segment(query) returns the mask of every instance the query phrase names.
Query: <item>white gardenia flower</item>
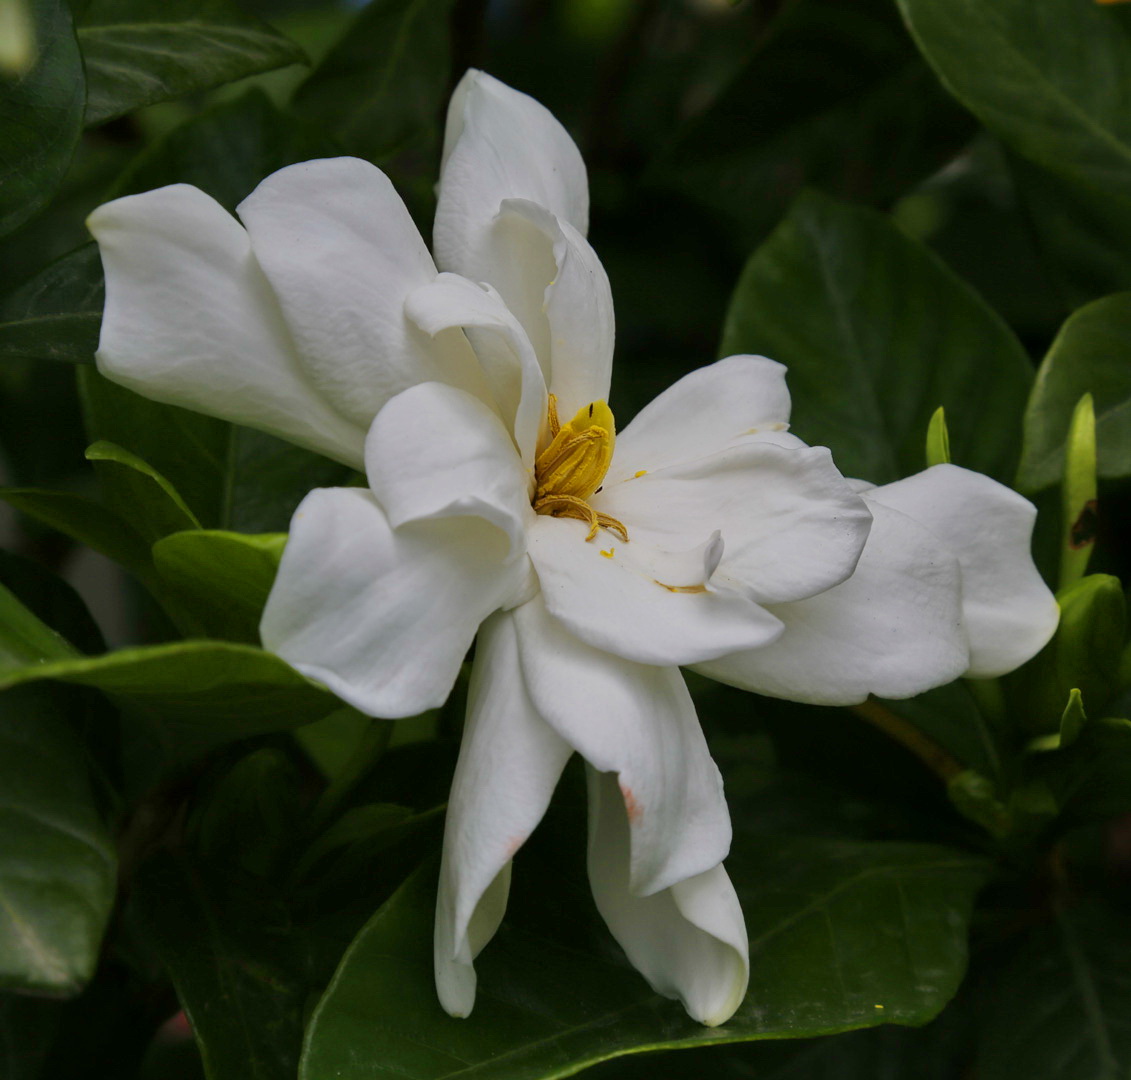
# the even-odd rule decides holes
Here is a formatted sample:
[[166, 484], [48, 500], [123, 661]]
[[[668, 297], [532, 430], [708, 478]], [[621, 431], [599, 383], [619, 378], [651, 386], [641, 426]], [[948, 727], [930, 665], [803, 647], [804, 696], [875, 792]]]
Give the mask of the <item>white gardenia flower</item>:
[[316, 489], [300, 505], [261, 626], [264, 645], [368, 715], [409, 717], [445, 701], [472, 641], [477, 640], [464, 738], [449, 805], [435, 931], [435, 973], [441, 1003], [452, 1015], [468, 1015], [475, 999], [474, 957], [496, 931], [505, 906], [512, 858], [541, 819], [566, 761], [575, 750], [587, 761], [590, 791], [589, 873], [597, 906], [631, 961], [660, 993], [680, 999], [696, 1020], [718, 1025], [737, 1009], [748, 983], [748, 943], [737, 897], [722, 865], [732, 838], [727, 806], [679, 665], [764, 693], [827, 704], [912, 695], [965, 674], [999, 675], [1034, 655], [1054, 630], [1057, 609], [1028, 556], [1033, 506], [988, 478], [946, 465], [878, 489], [845, 481], [828, 454], [790, 435], [783, 367], [762, 357], [733, 356], [682, 378], [617, 434], [607, 402], [613, 346], [612, 304], [605, 271], [585, 239], [589, 203], [584, 165], [568, 134], [539, 103], [474, 70], [462, 79], [449, 107], [432, 258], [389, 182], [375, 166], [350, 158], [304, 162], [271, 175], [238, 208], [239, 222], [201, 191], [179, 184], [101, 206], [88, 222], [101, 247], [108, 291], [97, 362], [107, 377], [151, 397], [263, 429], [365, 470], [370, 488]]

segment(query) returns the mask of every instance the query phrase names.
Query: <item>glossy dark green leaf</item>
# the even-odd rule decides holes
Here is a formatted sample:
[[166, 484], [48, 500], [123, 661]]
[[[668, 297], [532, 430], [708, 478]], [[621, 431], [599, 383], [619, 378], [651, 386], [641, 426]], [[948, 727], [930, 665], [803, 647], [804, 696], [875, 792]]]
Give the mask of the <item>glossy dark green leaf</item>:
[[210, 874], [184, 859], [165, 854], [148, 862], [139, 874], [132, 905], [132, 914], [145, 943], [154, 950], [171, 978], [195, 1034], [209, 1080], [280, 1080], [295, 1076], [306, 988], [297, 954], [294, 928], [284, 905], [263, 888], [251, 889], [235, 875]]
[[295, 94], [293, 106], [298, 115], [333, 133], [347, 152], [379, 163], [407, 147], [428, 148], [437, 136], [449, 80], [450, 54], [448, 15], [453, 0], [372, 0]]
[[907, 36], [892, 5], [886, 0], [863, 0], [847, 5], [836, 0], [800, 0], [784, 7], [770, 34], [714, 102], [690, 121], [648, 171], [650, 182], [674, 189], [724, 215], [748, 245], [765, 235], [803, 185], [810, 183], [843, 197], [884, 206], [944, 164], [969, 138], [975, 125], [945, 94]]
[[1094, 899], [1074, 902], [1056, 912], [1050, 922], [1027, 934], [987, 981], [978, 1009], [979, 1045], [975, 1069], [978, 1080], [1085, 1080], [1121, 1080], [1131, 1068], [1131, 929], [1126, 914]]
[[0, 549], [0, 583], [24, 606], [43, 622], [55, 629], [70, 643], [87, 654], [106, 650], [101, 632], [82, 600], [70, 584], [33, 560]]
[[3, 622], [0, 626], [0, 689], [50, 679], [100, 689], [117, 701], [166, 722], [202, 726], [234, 737], [288, 728], [318, 719], [341, 707], [332, 694], [311, 682], [271, 653], [247, 645], [206, 641], [188, 641], [114, 651], [95, 657], [77, 657], [69, 646], [18, 605], [6, 590], [1, 591]]
[[218, 531], [195, 530], [170, 534], [153, 546], [153, 559], [158, 572], [211, 636], [257, 643], [260, 617], [275, 576], [286, 539], [286, 534], [250, 535]]
[[1056, 267], [1068, 297], [1076, 303], [1131, 285], [1131, 261], [1126, 254], [1131, 235], [1131, 124], [1126, 106], [1131, 89], [1131, 34], [1127, 20], [1112, 5], [1072, 0], [1048, 0], [1035, 7], [1024, 0], [999, 0], [991, 5], [972, 0], [899, 0], [900, 8], [923, 53], [951, 93], [1022, 156], [1015, 174], [1032, 226], [1041, 238], [1042, 256]]
[[351, 475], [349, 468], [270, 436], [169, 405], [154, 402], [110, 382], [89, 367], [79, 371], [84, 412], [90, 437], [115, 443], [148, 463], [170, 482], [204, 528], [229, 528], [250, 532], [285, 531], [297, 504], [313, 487], [342, 485]]
[[292, 727], [320, 718], [340, 707], [337, 699], [299, 674], [272, 654], [249, 646], [220, 642], [188, 641], [171, 644], [120, 650], [98, 657], [56, 661], [0, 672], [0, 688], [45, 678], [94, 687], [132, 706], [174, 723], [215, 726], [232, 734], [250, 734]]
[[[925, 845], [875, 844], [805, 838], [738, 836], [728, 865], [743, 903], [751, 939], [751, 994], [732, 1020], [718, 1029], [704, 1029], [688, 1019], [679, 1005], [658, 997], [613, 951], [607, 939], [564, 945], [549, 928], [577, 921], [563, 904], [561, 884], [549, 870], [539, 876], [539, 931], [507, 924], [478, 958], [478, 1000], [470, 1021], [447, 1018], [436, 1001], [431, 959], [435, 875], [418, 873], [374, 916], [350, 948], [308, 1025], [301, 1080], [397, 1077], [432, 1080], [448, 1077], [537, 1080], [568, 1076], [597, 1061], [648, 1049], [832, 1032], [884, 1022], [923, 1023], [938, 1012], [955, 991], [964, 969], [966, 920], [985, 871], [980, 861], [951, 850]], [[529, 870], [519, 858], [515, 877]]]
[[1097, 470], [1100, 476], [1117, 477], [1131, 475], [1131, 291], [1104, 298], [1079, 309], [1066, 321], [1042, 363], [1025, 413], [1023, 453], [1017, 483], [1026, 490], [1038, 490], [1060, 481], [1064, 471], [1065, 443], [1073, 411], [1083, 393], [1093, 394], [1096, 418]]
[[115, 182], [110, 198], [136, 193], [175, 183], [187, 183], [202, 189], [231, 211], [267, 176], [291, 163], [332, 155], [335, 151], [325, 132], [305, 126], [276, 108], [262, 90], [253, 89], [232, 101], [223, 102], [186, 121], [140, 154]]
[[88, 447], [85, 458], [94, 463], [107, 504], [129, 522], [147, 543], [151, 543], [171, 533], [200, 527], [197, 520], [169, 481], [142, 459], [112, 443], [101, 440]]
[[791, 429], [809, 443], [829, 446], [844, 474], [883, 484], [923, 469], [923, 442], [933, 412], [945, 406], [953, 462], [1008, 481], [1015, 468], [1022, 412], [1032, 375], [1025, 352], [1005, 323], [931, 252], [905, 236], [885, 216], [808, 192], [799, 198], [786, 219], [751, 257], [733, 294], [719, 354], [752, 353], [766, 355], [787, 365], [794, 406]]
[[20, 78], [0, 74], [0, 237], [35, 214], [55, 193], [68, 167], [81, 131], [84, 102], [83, 64], [75, 38], [70, 12], [65, 0], [37, 0], [34, 10], [38, 57], [32, 69]]
[[38, 521], [88, 546], [138, 573], [144, 574], [150, 563], [149, 547], [142, 538], [127, 522], [101, 503], [87, 497], [69, 492], [41, 489], [0, 488], [0, 499]]
[[244, 12], [230, 0], [163, 0], [159, 5], [140, 0], [90, 0], [78, 21], [77, 30], [87, 74], [86, 125], [100, 124], [139, 107], [220, 85], [246, 76], [305, 60], [302, 50], [261, 20]]
[[0, 300], [0, 360], [20, 359], [91, 363], [97, 346], [104, 296], [101, 262], [95, 245], [87, 244], [55, 261], [22, 286]]
[[1131, 87], [1131, 37], [1121, 16], [1099, 4], [1062, 0], [1047, 0], [1036, 6], [1024, 0], [996, 0], [992, 5], [973, 0], [897, 0], [917, 44], [951, 92], [993, 130], [1027, 157], [1056, 171], [1131, 195], [1131, 115], [1125, 107]]
[[[93, 974], [116, 888], [116, 856], [109, 832], [96, 808], [82, 747], [50, 687], [27, 687], [6, 692], [0, 699], [0, 788], [4, 793], [4, 812], [0, 816], [0, 987], [62, 996], [76, 993]], [[12, 604], [4, 603], [3, 649], [7, 652], [13, 637], [25, 632], [11, 629]]]

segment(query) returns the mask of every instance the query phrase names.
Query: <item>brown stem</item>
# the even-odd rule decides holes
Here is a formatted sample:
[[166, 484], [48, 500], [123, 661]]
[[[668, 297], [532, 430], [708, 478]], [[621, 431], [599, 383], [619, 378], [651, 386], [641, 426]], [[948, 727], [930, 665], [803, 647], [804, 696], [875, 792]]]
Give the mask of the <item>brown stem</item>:
[[851, 711], [898, 742], [915, 755], [946, 784], [965, 771], [965, 766], [912, 724], [875, 701], [869, 701], [851, 707]]

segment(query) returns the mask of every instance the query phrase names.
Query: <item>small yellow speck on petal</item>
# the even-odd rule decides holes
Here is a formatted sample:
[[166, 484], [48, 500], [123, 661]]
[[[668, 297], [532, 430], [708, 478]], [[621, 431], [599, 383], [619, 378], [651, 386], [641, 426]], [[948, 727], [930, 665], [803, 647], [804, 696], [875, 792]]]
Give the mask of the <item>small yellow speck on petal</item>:
[[601, 550], [600, 553], [603, 557], [609, 558], [613, 558], [615, 553], [615, 549], [611, 549], [607, 550]]
[[634, 473], [633, 478], [639, 478], [647, 474], [647, 470], [640, 470]]
[[788, 424], [779, 422], [771, 425], [771, 430], [776, 431], [783, 431], [788, 429]]

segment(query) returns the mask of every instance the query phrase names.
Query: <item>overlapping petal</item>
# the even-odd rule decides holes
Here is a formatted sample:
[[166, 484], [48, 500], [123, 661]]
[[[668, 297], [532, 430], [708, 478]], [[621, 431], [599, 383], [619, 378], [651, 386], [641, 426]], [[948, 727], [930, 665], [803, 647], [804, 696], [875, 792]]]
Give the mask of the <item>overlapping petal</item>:
[[435, 265], [403, 203], [387, 177], [372, 164], [352, 157], [296, 163], [269, 176], [238, 208], [259, 261], [279, 300], [282, 314], [312, 380], [341, 413], [366, 428], [386, 400], [417, 382], [439, 380], [486, 398], [482, 376], [468, 345], [456, 336], [435, 340], [421, 333], [403, 312], [408, 293], [436, 279]]
[[957, 556], [962, 572], [962, 615], [970, 646], [970, 677], [993, 677], [1009, 672], [1036, 654], [1054, 634], [1060, 614], [1056, 602], [1031, 558], [1030, 545], [1037, 510], [1028, 500], [986, 476], [951, 465], [939, 465], [900, 481], [874, 489], [865, 496], [870, 504], [880, 504], [896, 509], [929, 528]]
[[112, 380], [151, 398], [263, 430], [354, 466], [360, 466], [368, 418], [361, 424], [329, 403], [304, 370], [269, 284], [253, 252], [247, 232], [216, 201], [195, 187], [179, 184], [109, 202], [90, 214], [87, 225], [99, 243], [106, 281], [106, 299], [97, 358], [100, 370]]
[[638, 663], [668, 666], [689, 664], [768, 644], [782, 632], [782, 623], [740, 591], [710, 584], [724, 545], [717, 533], [689, 551], [673, 553], [657, 550], [634, 538], [626, 543], [606, 531], [586, 543], [587, 524], [582, 521], [541, 516], [531, 521], [528, 533], [529, 553], [538, 573], [542, 595], [549, 612], [589, 645]]
[[631, 828], [630, 883], [634, 894], [650, 895], [720, 864], [729, 849], [731, 830], [719, 772], [710, 756], [689, 694], [678, 668], [638, 665], [584, 644], [548, 613], [540, 595], [513, 611], [523, 676], [533, 705], [548, 725], [600, 772], [616, 772]]
[[961, 575], [957, 559], [926, 527], [881, 503], [872, 504], [874, 519], [869, 538], [854, 573], [842, 584], [807, 599], [770, 608], [786, 627], [780, 639], [765, 648], [736, 654], [696, 666], [700, 672], [726, 683], [772, 696], [827, 705], [857, 704], [871, 694], [892, 698], [909, 697], [962, 676], [969, 663], [969, 650], [962, 620]]
[[761, 356], [735, 355], [689, 373], [657, 396], [618, 434], [615, 454], [606, 481], [607, 488], [623, 482], [642, 470], [656, 470], [693, 461], [750, 440], [785, 442], [789, 445], [805, 445], [787, 433], [791, 404], [783, 365]]
[[480, 71], [470, 69], [461, 80], [449, 102], [434, 234], [434, 249], [439, 267], [500, 287], [493, 274], [488, 235], [504, 199], [525, 199], [537, 204], [584, 235], [588, 225], [588, 192], [586, 170], [579, 151], [562, 125], [542, 104]]
[[433, 337], [443, 338], [462, 331], [470, 342], [482, 370], [494, 404], [514, 438], [524, 462], [529, 466], [533, 463], [537, 441], [546, 414], [546, 387], [541, 368], [524, 329], [493, 288], [474, 284], [456, 274], [443, 273], [435, 282], [414, 291], [406, 300], [406, 312], [421, 330]]
[[496, 413], [470, 394], [444, 384], [429, 382], [401, 392], [384, 407], [373, 422], [366, 444], [366, 463], [369, 485], [394, 529], [408, 522], [474, 515], [491, 522], [508, 535], [513, 556], [524, 552], [527, 521], [534, 517], [529, 498], [530, 474], [521, 462], [513, 442]]
[[853, 572], [871, 526], [871, 516], [863, 500], [850, 489], [825, 448], [786, 447], [763, 441], [750, 441], [609, 485], [590, 501], [594, 508], [630, 525], [631, 541], [667, 550], [687, 549], [700, 541], [706, 529], [720, 529], [725, 546], [718, 576], [739, 583], [759, 603], [775, 604], [811, 596], [843, 581]]
[[589, 769], [589, 831], [588, 870], [594, 898], [603, 918], [629, 958], [657, 992], [680, 1000], [693, 1019], [713, 1027], [728, 1020], [745, 996], [749, 975], [748, 940], [739, 900], [722, 865], [717, 865], [648, 896], [639, 895], [630, 887], [628, 870], [632, 837], [616, 776]]
[[485, 622], [479, 634], [469, 690], [467, 718], [448, 805], [435, 926], [435, 978], [442, 1006], [454, 1016], [468, 1016], [474, 1003], [476, 979], [472, 961], [497, 928], [505, 907], [510, 861], [543, 816], [571, 749], [538, 715], [524, 686], [513, 615], [498, 613]]
[[394, 718], [412, 715], [444, 703], [480, 622], [506, 602], [525, 579], [523, 566], [507, 559], [508, 543], [504, 532], [479, 517], [461, 517], [407, 524], [394, 531], [373, 495], [362, 488], [314, 489], [299, 506], [260, 628], [264, 645], [307, 676], [325, 684], [339, 697], [368, 715]]

